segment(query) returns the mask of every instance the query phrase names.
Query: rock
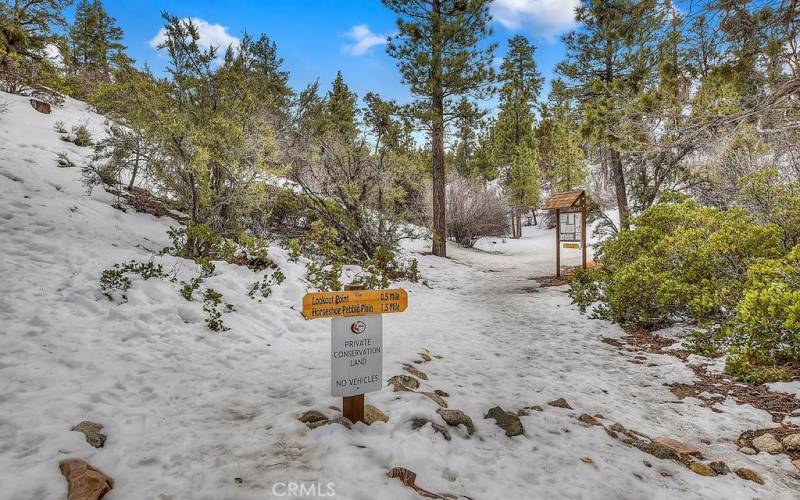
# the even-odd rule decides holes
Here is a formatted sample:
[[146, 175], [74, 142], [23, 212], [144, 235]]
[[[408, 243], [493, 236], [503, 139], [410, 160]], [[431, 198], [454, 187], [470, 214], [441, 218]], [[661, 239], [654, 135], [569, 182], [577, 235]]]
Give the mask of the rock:
[[328, 405], [328, 409], [338, 412], [341, 412], [340, 408], [334, 405], [330, 405], [329, 407]]
[[753, 447], [760, 452], [766, 452], [772, 454], [779, 453], [783, 448], [780, 442], [770, 433], [765, 433], [753, 439], [752, 442]]
[[795, 434], [791, 434], [784, 437], [782, 441], [783, 447], [787, 450], [792, 451], [796, 451], [800, 450], [800, 432]]
[[348, 419], [342, 416], [336, 416], [336, 417], [329, 419], [314, 422], [306, 424], [311, 430], [327, 425], [337, 423], [349, 429], [352, 427], [352, 422]]
[[447, 408], [448, 406], [447, 402], [442, 397], [437, 394], [433, 392], [418, 392], [418, 394], [424, 395], [436, 403], [443, 408]]
[[590, 426], [593, 426], [602, 425], [597, 418], [594, 417], [588, 414], [581, 414], [578, 419], [582, 422]]
[[649, 442], [645, 441], [637, 441], [631, 438], [629, 438], [631, 442], [625, 444], [632, 444], [644, 452], [652, 455], [657, 458], [664, 459], [680, 460], [680, 456], [671, 448], [660, 443], [653, 441]]
[[406, 486], [414, 490], [420, 497], [428, 498], [443, 499], [447, 497], [426, 490], [416, 485], [416, 473], [408, 469], [401, 467], [394, 467], [387, 472], [387, 476], [390, 478], [398, 478]]
[[715, 461], [709, 463], [710, 468], [714, 470], [718, 475], [725, 475], [731, 472], [730, 468], [729, 468], [725, 462], [721, 461]]
[[68, 486], [67, 500], [97, 500], [103, 498], [113, 487], [113, 481], [107, 476], [82, 459], [73, 458], [64, 460], [59, 463], [60, 470], [67, 480]]
[[419, 386], [419, 382], [416, 378], [406, 375], [398, 375], [390, 378], [387, 382], [388, 384], [393, 386], [393, 392], [407, 391], [411, 391], [416, 390]]
[[432, 361], [432, 359], [430, 355], [426, 353], [422, 352], [421, 352], [419, 353], [418, 353], [424, 362], [428, 362]]
[[544, 411], [542, 407], [538, 405], [531, 405], [533, 406], [528, 406], [523, 409], [527, 410], [531, 410], [535, 411], [542, 412]]
[[564, 398], [560, 398], [553, 401], [546, 403], [549, 405], [555, 407], [567, 409], [572, 409], [572, 408]]
[[704, 476], [713, 477], [717, 476], [717, 473], [709, 466], [701, 462], [693, 462], [689, 464], [688, 468], [697, 474]]
[[741, 467], [734, 470], [735, 474], [741, 478], [744, 479], [755, 482], [762, 485], [765, 484], [763, 480], [758, 473], [748, 468]]
[[424, 426], [429, 423], [435, 431], [439, 433], [443, 436], [445, 440], [450, 441], [451, 437], [447, 428], [443, 426], [429, 420], [422, 418], [416, 418], [412, 420], [412, 429], [416, 430]]
[[37, 111], [44, 114], [51, 114], [51, 106], [49, 103], [35, 99], [30, 99], [30, 103], [33, 108]]
[[440, 390], [436, 389], [438, 390], [434, 390], [434, 393], [442, 397], [449, 397], [449, 394], [444, 391]]
[[755, 449], [748, 447], [742, 447], [737, 450], [741, 453], [742, 453], [746, 455], [754, 455], [758, 453]]
[[698, 457], [698, 458], [702, 457], [702, 453], [698, 450], [671, 438], [667, 437], [655, 437], [652, 441], [669, 448], [673, 450], [680, 458], [684, 459], [689, 456]]
[[711, 445], [711, 440], [706, 438], [704, 438], [700, 440], [700, 442], [706, 445]]
[[795, 459], [797, 460], [793, 460], [792, 463], [799, 471], [800, 469], [800, 459]]
[[643, 463], [646, 467], [651, 468], [652, 466], [653, 465], [649, 462], [645, 460], [643, 460]]
[[524, 433], [524, 429], [519, 417], [508, 413], [498, 406], [497, 406], [490, 409], [484, 417], [486, 419], [492, 418], [496, 420], [496, 425], [504, 429], [507, 436], [511, 437], [523, 434]]
[[403, 364], [403, 369], [412, 375], [420, 379], [424, 380], [428, 380], [428, 376], [423, 372], [419, 370], [412, 365], [407, 364]]
[[320, 412], [315, 410], [310, 410], [303, 413], [298, 419], [301, 423], [310, 424], [327, 420], [329, 418]]
[[474, 434], [475, 430], [474, 424], [471, 418], [460, 410], [450, 409], [452, 410], [440, 409], [436, 411], [448, 425], [456, 427], [460, 425], [464, 425], [467, 431], [468, 435]]
[[375, 422], [379, 421], [384, 422], [388, 422], [389, 418], [382, 412], [376, 407], [370, 404], [365, 404], [364, 411], [364, 416], [365, 422], [369, 425]]
[[96, 448], [102, 448], [107, 438], [107, 436], [100, 432], [104, 426], [95, 422], [87, 421], [83, 421], [70, 430], [83, 433], [87, 442], [92, 446]]
[[610, 426], [610, 430], [611, 430], [618, 433], [625, 433], [625, 427], [618, 423], [615, 423]]

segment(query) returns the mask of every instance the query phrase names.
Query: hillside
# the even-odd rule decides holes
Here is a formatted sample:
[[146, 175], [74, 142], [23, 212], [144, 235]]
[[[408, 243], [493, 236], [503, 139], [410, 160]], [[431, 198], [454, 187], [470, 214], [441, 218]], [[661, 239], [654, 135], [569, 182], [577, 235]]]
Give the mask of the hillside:
[[[179, 292], [180, 285], [198, 274], [197, 263], [158, 253], [169, 244], [167, 230], [176, 220], [113, 208], [115, 197], [98, 187], [88, 196], [78, 169], [57, 167], [57, 154], [65, 152], [77, 166], [85, 163], [92, 150], [62, 141], [53, 126], [60, 120], [69, 128], [85, 122], [95, 138], [103, 133], [103, 118], [72, 98], [48, 115], [37, 113], [24, 97], [0, 94], [9, 107], [0, 117], [0, 360], [0, 497], [17, 500], [63, 498], [67, 487], [57, 463], [67, 457], [83, 458], [115, 479], [107, 499], [264, 499], [276, 494], [275, 484], [293, 481], [332, 484], [339, 499], [418, 498], [417, 493], [386, 473], [395, 466], [416, 471], [419, 488], [462, 498], [796, 498], [800, 491], [796, 469], [785, 454], [740, 454], [736, 441], [742, 432], [779, 426], [769, 412], [724, 397], [711, 404], [699, 397], [678, 398], [668, 384], [693, 384], [699, 376], [692, 366], [709, 364], [709, 372], [719, 373], [719, 363], [693, 355], [685, 360], [632, 342], [622, 328], [578, 313], [562, 286], [546, 287], [534, 279], [552, 274], [552, 231], [527, 227], [521, 241], [485, 240], [474, 251], [452, 247], [450, 260], [423, 255], [426, 242], [407, 243], [405, 250], [419, 260], [424, 283], [397, 283], [409, 291], [409, 311], [384, 318], [384, 379], [405, 373], [403, 362], [428, 375], [418, 391], [393, 391], [390, 384], [365, 399], [388, 416], [388, 422], [308, 428], [296, 418], [310, 409], [334, 418], [342, 401], [330, 396], [329, 321], [305, 321], [297, 310], [307, 289], [304, 259], [293, 263], [284, 249], [273, 245], [269, 253], [288, 279], [259, 301], [248, 296], [249, 287], [264, 274], [219, 261], [205, 285], [221, 292], [236, 310], [223, 315], [229, 331], [213, 333], [205, 326], [202, 300], [186, 301]], [[671, 458], [658, 458], [625, 441], [626, 432], [605, 431], [615, 424], [649, 437], [668, 436], [697, 448], [709, 460], [758, 471], [764, 486], [732, 474], [706, 478]], [[171, 279], [134, 279], [126, 300], [110, 300], [99, 291], [102, 270], [133, 259], [161, 264]], [[420, 392], [444, 391], [447, 408], [462, 410], [474, 423], [475, 433], [445, 424], [435, 399]], [[485, 414], [495, 405], [517, 414], [525, 432], [511, 438]], [[103, 424], [107, 440], [102, 448], [93, 448], [73, 426], [86, 420]], [[413, 419], [430, 420], [449, 432], [447, 440], [429, 424], [414, 429]], [[563, 397], [570, 408], [547, 405]], [[781, 423], [798, 424], [797, 411]], [[679, 327], [661, 334], [684, 335]]]

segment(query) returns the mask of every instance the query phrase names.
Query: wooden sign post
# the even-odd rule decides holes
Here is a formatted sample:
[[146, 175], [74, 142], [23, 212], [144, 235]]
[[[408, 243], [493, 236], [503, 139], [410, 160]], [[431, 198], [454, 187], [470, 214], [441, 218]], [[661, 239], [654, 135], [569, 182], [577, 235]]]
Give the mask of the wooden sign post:
[[580, 248], [582, 252], [582, 268], [587, 269], [587, 240], [586, 235], [587, 213], [587, 207], [585, 191], [581, 190], [553, 194], [545, 203], [542, 208], [546, 210], [554, 210], [555, 214], [556, 236], [555, 240], [556, 250], [556, 276], [561, 277], [561, 247], [568, 248]]
[[364, 422], [364, 393], [379, 390], [382, 386], [382, 314], [402, 312], [407, 308], [408, 294], [404, 289], [364, 290], [362, 285], [346, 285], [344, 292], [319, 292], [306, 294], [303, 299], [303, 315], [308, 319], [331, 318], [331, 395], [343, 397], [342, 405], [343, 415], [352, 422]]
[[[348, 419], [353, 423], [365, 421], [365, 402], [364, 394], [363, 393], [350, 396], [343, 396], [342, 403], [343, 416]], [[349, 284], [344, 286], [345, 291], [349, 291], [364, 290], [364, 285], [357, 285]]]

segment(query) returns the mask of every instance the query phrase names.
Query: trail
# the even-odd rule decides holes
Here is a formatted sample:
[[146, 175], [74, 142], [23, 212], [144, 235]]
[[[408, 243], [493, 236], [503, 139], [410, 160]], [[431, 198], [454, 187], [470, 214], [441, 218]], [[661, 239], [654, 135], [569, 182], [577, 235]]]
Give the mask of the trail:
[[[421, 360], [417, 352], [426, 349], [442, 358], [412, 365], [429, 375], [421, 391], [445, 390], [448, 407], [465, 411], [478, 428], [473, 437], [454, 427], [447, 442], [428, 425], [413, 431], [410, 420], [423, 417], [442, 424], [435, 402], [421, 394], [383, 389], [365, 397], [389, 416], [389, 422], [345, 428], [334, 424], [310, 431], [296, 416], [312, 408], [333, 417], [342, 400], [330, 396], [330, 328], [328, 320], [305, 321], [298, 311], [306, 286], [303, 262], [292, 262], [283, 248], [271, 246], [270, 256], [288, 277], [266, 300], [251, 300], [246, 291], [262, 275], [220, 261], [207, 283], [237, 307], [224, 317], [231, 331], [213, 334], [205, 326], [201, 300], [186, 301], [177, 289], [199, 272], [195, 263], [156, 253], [169, 243], [165, 231], [176, 221], [112, 208], [115, 199], [99, 187], [88, 196], [77, 169], [56, 168], [56, 154], [65, 150], [78, 165], [88, 160], [91, 150], [63, 143], [52, 127], [59, 120], [69, 128], [88, 120], [94, 137], [101, 135], [103, 119], [74, 99], [45, 116], [34, 112], [25, 98], [5, 95], [11, 106], [0, 124], [0, 362], [0, 500], [40, 500], [65, 497], [66, 486], [57, 462], [70, 456], [85, 459], [115, 479], [108, 500], [262, 499], [273, 497], [275, 484], [296, 481], [333, 485], [338, 499], [415, 499], [419, 495], [385, 473], [396, 465], [416, 471], [418, 484], [429, 490], [473, 499], [588, 498], [797, 498], [798, 487], [784, 456], [738, 454], [733, 440], [744, 430], [774, 426], [768, 413], [727, 400], [714, 412], [690, 398], [678, 402], [663, 383], [693, 381], [693, 371], [672, 356], [633, 353], [623, 356], [600, 338], [624, 335], [619, 327], [579, 314], [562, 288], [541, 288], [531, 278], [553, 273], [553, 232], [527, 227], [523, 240], [483, 241], [478, 251], [450, 247], [451, 260], [422, 255], [428, 243], [412, 242], [406, 251], [418, 260], [426, 283], [397, 283], [409, 291], [408, 311], [384, 316], [384, 379], [403, 373], [402, 364]], [[651, 436], [672, 436], [700, 449], [711, 459], [756, 469], [766, 481], [765, 487], [732, 476], [702, 478], [675, 461], [656, 459], [607, 436], [601, 428], [585, 426], [576, 419], [581, 413], [596, 414]], [[99, 275], [113, 264], [134, 259], [162, 264], [177, 281], [134, 278], [126, 302], [111, 302], [99, 292]], [[537, 404], [544, 410], [521, 417], [526, 433], [509, 439], [484, 413], [497, 404], [509, 412]], [[108, 438], [103, 448], [93, 448], [71, 427], [84, 420], [101, 423]], [[555, 398], [566, 398], [573, 411], [546, 405]], [[577, 264], [576, 252], [564, 264]]]

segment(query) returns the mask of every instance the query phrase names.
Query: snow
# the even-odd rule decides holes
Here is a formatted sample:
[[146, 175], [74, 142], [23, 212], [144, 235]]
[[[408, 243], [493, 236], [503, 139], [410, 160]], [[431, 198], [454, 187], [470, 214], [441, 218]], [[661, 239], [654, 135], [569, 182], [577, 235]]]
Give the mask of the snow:
[[[76, 169], [57, 168], [56, 155], [64, 150], [80, 166], [91, 150], [60, 141], [52, 125], [59, 119], [69, 127], [85, 121], [96, 136], [103, 132], [103, 118], [71, 98], [50, 115], [37, 114], [23, 97], [4, 95], [10, 107], [0, 121], [0, 374], [0, 499], [63, 499], [67, 486], [56, 465], [66, 457], [82, 457], [115, 479], [109, 499], [270, 499], [288, 481], [318, 482], [323, 493], [330, 482], [339, 499], [419, 498], [399, 481], [385, 476], [396, 465], [416, 471], [418, 485], [432, 491], [479, 498], [797, 498], [798, 488], [785, 455], [744, 456], [736, 451], [735, 440], [743, 430], [774, 426], [768, 413], [726, 399], [716, 413], [690, 398], [679, 402], [664, 384], [693, 381], [693, 371], [674, 356], [648, 354], [645, 364], [630, 363], [635, 353], [622, 354], [599, 338], [624, 335], [619, 327], [583, 316], [571, 305], [565, 287], [539, 288], [532, 278], [553, 273], [553, 232], [527, 227], [521, 240], [486, 240], [470, 251], [450, 245], [451, 260], [424, 256], [425, 241], [407, 245], [428, 284], [400, 283], [410, 294], [408, 311], [384, 317], [384, 378], [403, 373], [401, 366], [426, 348], [443, 358], [415, 366], [429, 375], [422, 389], [447, 391], [449, 407], [463, 410], [476, 424], [475, 436], [451, 428], [452, 441], [445, 441], [428, 426], [413, 432], [410, 419], [421, 416], [442, 424], [434, 402], [420, 395], [383, 389], [365, 397], [390, 417], [389, 423], [356, 424], [351, 431], [335, 424], [310, 431], [295, 417], [312, 408], [334, 416], [342, 401], [330, 396], [329, 320], [305, 321], [298, 311], [305, 290], [303, 262], [291, 263], [285, 251], [276, 247], [269, 252], [288, 278], [268, 299], [251, 300], [245, 292], [263, 274], [220, 262], [207, 282], [238, 309], [222, 317], [232, 330], [213, 334], [203, 323], [202, 303], [183, 300], [174, 282], [136, 279], [125, 303], [111, 302], [98, 291], [101, 271], [120, 261], [153, 259], [182, 281], [197, 275], [194, 262], [154, 255], [167, 244], [166, 229], [175, 222], [111, 208], [112, 197], [99, 188], [88, 197]], [[651, 436], [672, 436], [698, 448], [711, 459], [756, 469], [766, 481], [765, 487], [731, 476], [701, 478], [675, 461], [656, 459], [607, 436], [600, 427], [586, 427], [575, 418], [582, 413], [596, 414]], [[545, 410], [522, 417], [526, 434], [509, 439], [484, 413], [495, 404], [509, 411], [536, 404]], [[84, 419], [102, 423], [108, 436], [104, 449], [94, 449], [71, 427]], [[546, 402], [563, 396], [575, 410], [552, 408]], [[564, 265], [579, 263], [578, 251], [565, 251]]]

